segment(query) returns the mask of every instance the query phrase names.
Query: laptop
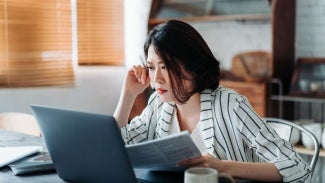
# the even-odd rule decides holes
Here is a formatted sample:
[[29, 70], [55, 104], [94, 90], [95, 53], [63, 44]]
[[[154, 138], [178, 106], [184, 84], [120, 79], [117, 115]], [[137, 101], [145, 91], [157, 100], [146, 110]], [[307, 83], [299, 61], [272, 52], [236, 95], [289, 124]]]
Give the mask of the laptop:
[[31, 108], [40, 128], [47, 147], [59, 177], [66, 181], [73, 182], [124, 182], [131, 183], [140, 181], [136, 177], [126, 151], [124, 142], [119, 129], [115, 120], [112, 116], [55, 108], [43, 106], [32, 105]]

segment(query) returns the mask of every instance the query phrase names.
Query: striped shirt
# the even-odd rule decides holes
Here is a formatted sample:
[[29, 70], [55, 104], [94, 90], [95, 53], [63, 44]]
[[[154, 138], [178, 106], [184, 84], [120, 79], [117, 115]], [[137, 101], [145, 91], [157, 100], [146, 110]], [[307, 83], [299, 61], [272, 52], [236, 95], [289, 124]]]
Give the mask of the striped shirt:
[[[208, 153], [222, 160], [231, 160], [245, 162], [273, 162], [283, 177], [283, 182], [308, 182], [311, 178], [311, 172], [308, 164], [306, 164], [293, 148], [289, 142], [281, 139], [273, 129], [253, 110], [246, 97], [239, 94], [233, 90], [224, 87], [220, 87], [214, 91], [208, 89], [201, 92], [200, 99], [201, 106], [199, 126], [201, 136]], [[172, 123], [177, 122], [176, 109], [175, 103], [169, 102], [162, 102], [155, 91], [150, 97], [147, 106], [143, 111], [141, 115], [136, 117], [127, 125], [120, 130], [126, 144], [132, 144], [150, 140], [167, 136], [171, 133]]]

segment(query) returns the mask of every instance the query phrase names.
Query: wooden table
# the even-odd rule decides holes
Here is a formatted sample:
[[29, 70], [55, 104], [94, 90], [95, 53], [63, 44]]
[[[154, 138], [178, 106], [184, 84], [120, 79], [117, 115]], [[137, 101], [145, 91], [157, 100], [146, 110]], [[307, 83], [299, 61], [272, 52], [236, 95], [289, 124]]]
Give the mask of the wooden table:
[[[0, 168], [0, 183], [29, 183], [27, 182], [35, 183], [64, 183], [65, 181], [60, 178], [55, 172], [49, 172], [28, 174], [26, 175], [15, 176], [8, 166]], [[43, 139], [39, 137], [24, 134], [0, 129], [0, 147], [9, 146], [13, 146], [36, 145], [41, 145], [46, 149]], [[153, 180], [153, 182], [183, 183], [183, 173], [159, 172], [152, 172], [147, 170], [141, 169], [135, 169], [136, 177], [147, 180]], [[226, 180], [220, 179], [219, 182], [222, 183], [229, 182]], [[252, 182], [250, 181], [240, 180], [236, 180], [236, 182]]]

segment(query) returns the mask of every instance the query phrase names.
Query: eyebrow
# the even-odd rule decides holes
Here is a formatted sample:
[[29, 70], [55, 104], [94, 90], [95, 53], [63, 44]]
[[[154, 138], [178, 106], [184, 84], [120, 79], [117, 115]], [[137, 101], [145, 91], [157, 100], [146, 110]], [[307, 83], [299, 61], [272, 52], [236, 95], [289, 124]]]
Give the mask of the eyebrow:
[[[158, 64], [165, 64], [165, 62], [163, 60], [159, 60]], [[149, 60], [147, 60], [148, 65], [149, 64], [151, 64], [153, 63]]]

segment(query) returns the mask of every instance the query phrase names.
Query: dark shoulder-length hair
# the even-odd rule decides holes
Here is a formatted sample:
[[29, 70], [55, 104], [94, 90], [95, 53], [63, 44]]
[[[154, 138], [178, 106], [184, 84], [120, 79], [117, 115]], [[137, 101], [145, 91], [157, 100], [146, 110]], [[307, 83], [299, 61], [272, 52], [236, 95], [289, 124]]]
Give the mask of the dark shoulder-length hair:
[[[160, 24], [151, 30], [148, 35], [144, 45], [144, 53], [147, 60], [149, 46], [153, 45], [155, 51], [164, 62], [167, 68], [171, 83], [173, 94], [179, 103], [185, 103], [194, 93], [201, 92], [206, 89], [210, 89], [215, 90], [219, 85], [220, 70], [219, 66], [219, 62], [214, 56], [207, 44], [199, 33], [190, 25], [184, 22], [176, 20], [170, 20], [170, 21]], [[183, 82], [184, 78], [186, 80], [191, 80], [194, 86], [190, 92]]]

